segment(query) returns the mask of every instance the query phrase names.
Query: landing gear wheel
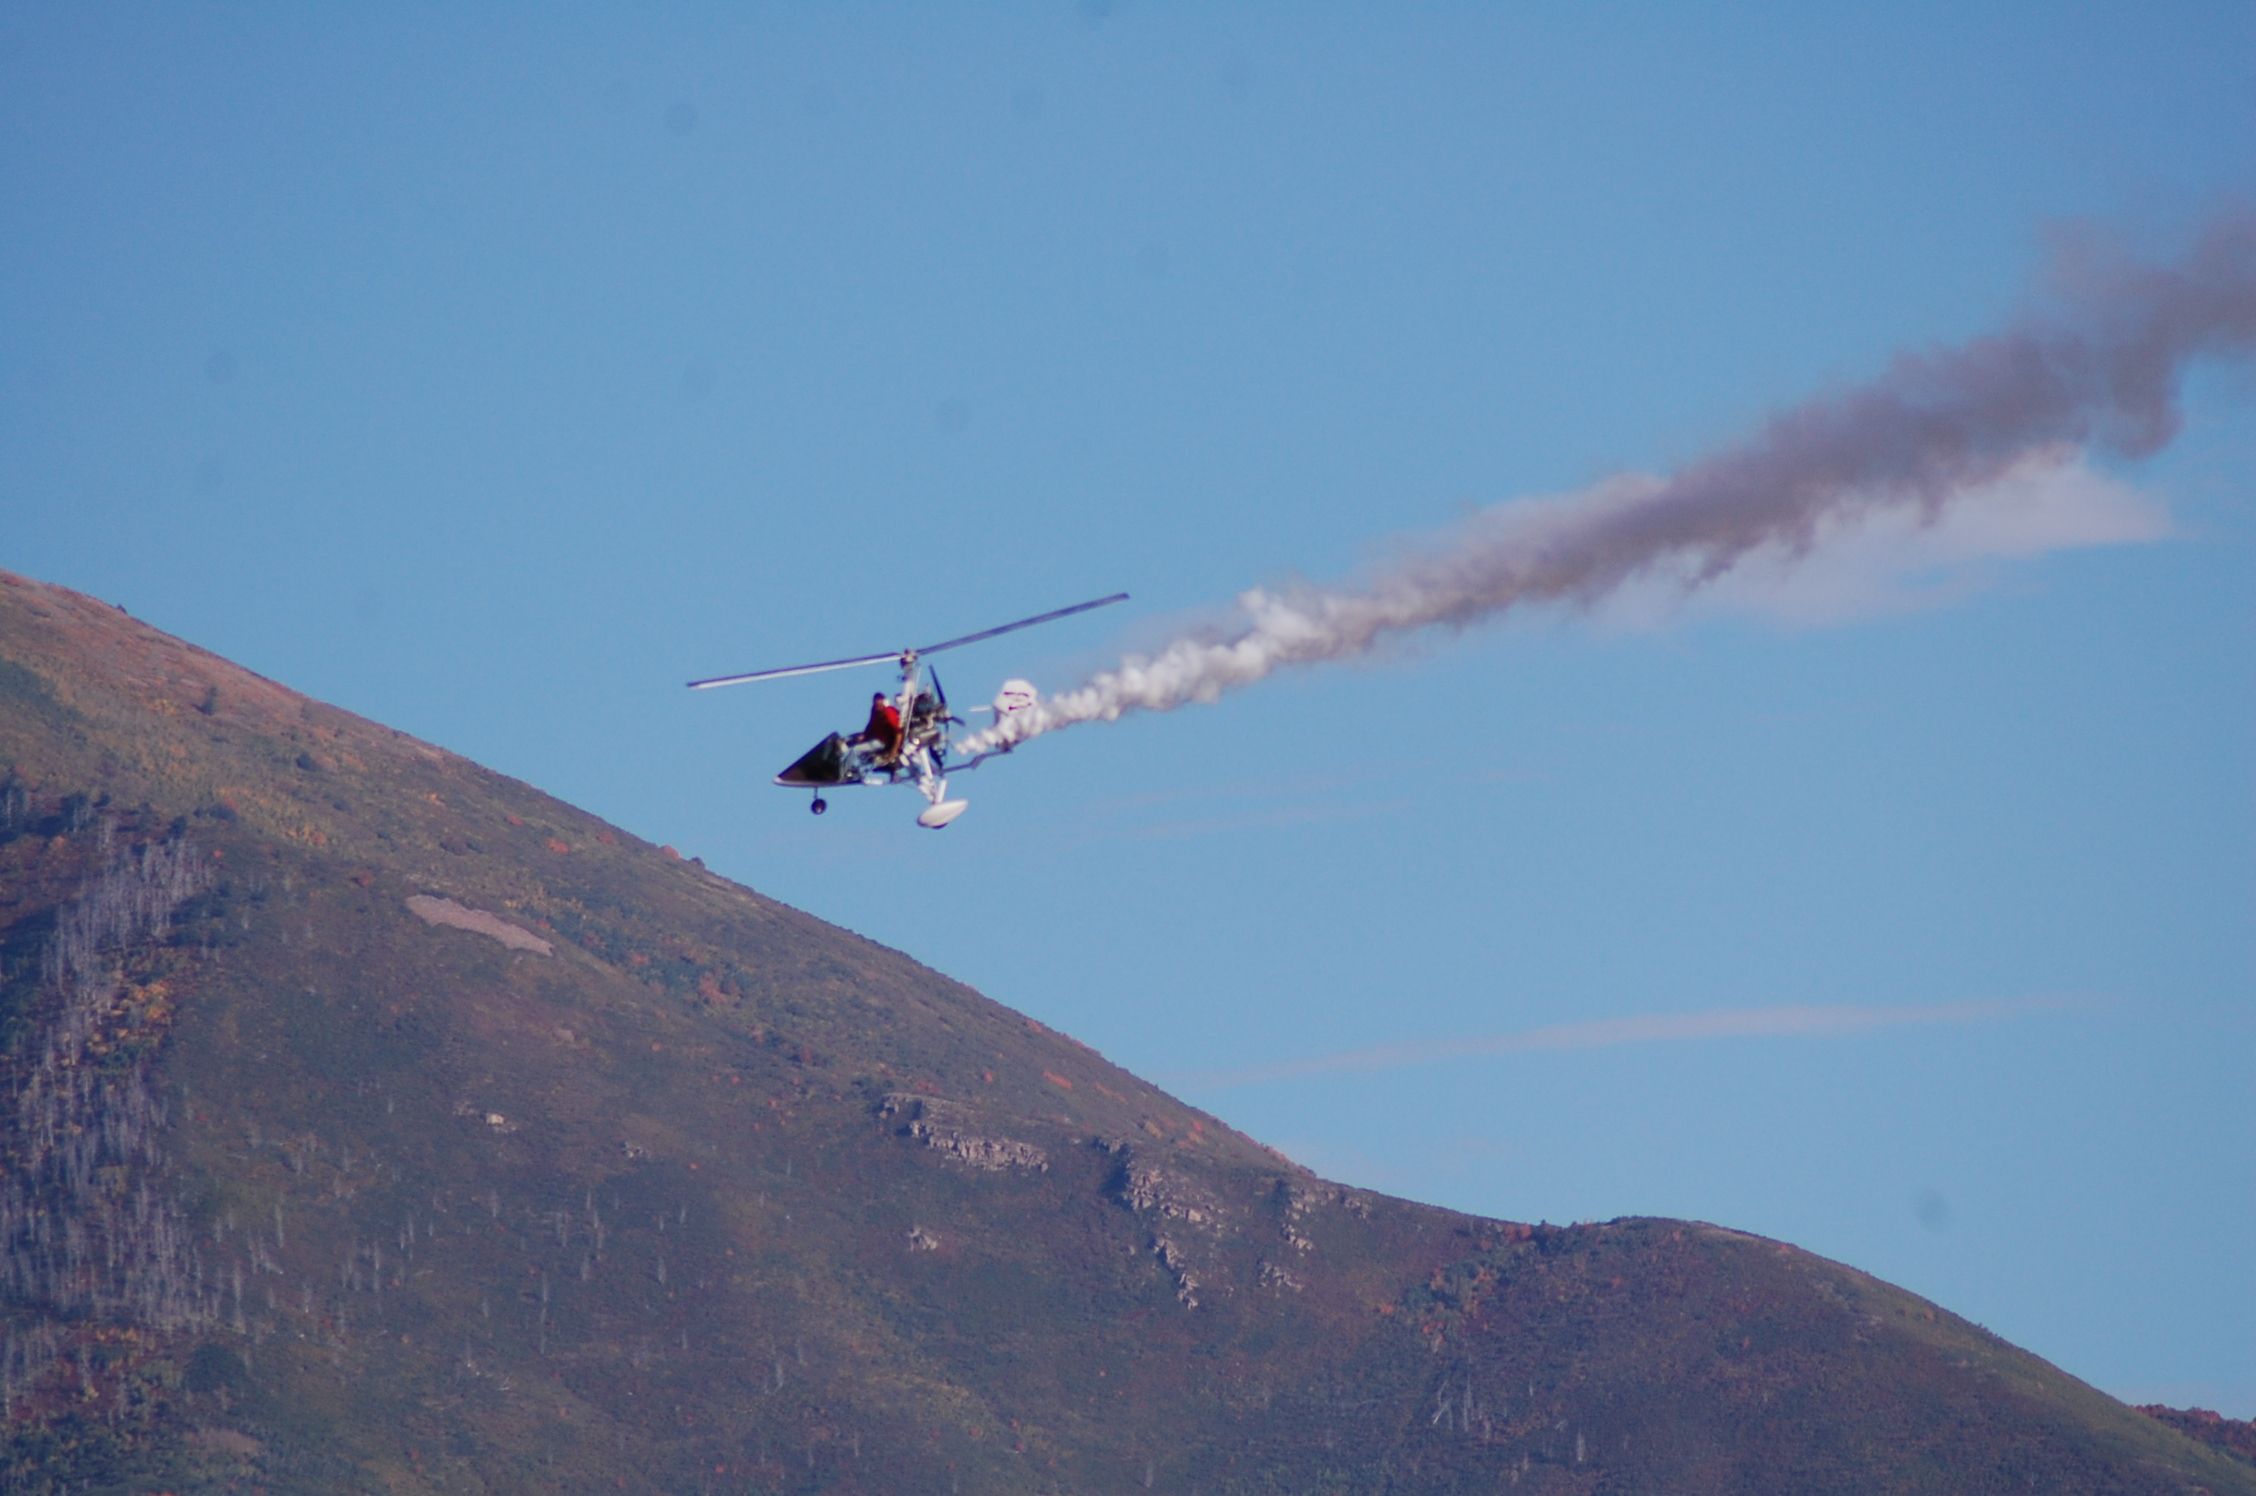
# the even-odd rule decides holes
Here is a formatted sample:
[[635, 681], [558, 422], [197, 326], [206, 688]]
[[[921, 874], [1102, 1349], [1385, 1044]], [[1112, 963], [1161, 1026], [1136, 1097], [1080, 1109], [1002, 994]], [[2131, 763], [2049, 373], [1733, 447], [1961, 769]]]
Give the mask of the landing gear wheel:
[[824, 814], [828, 807], [826, 802], [821, 796], [816, 796], [812, 801], [810, 807], [811, 813], [818, 816]]

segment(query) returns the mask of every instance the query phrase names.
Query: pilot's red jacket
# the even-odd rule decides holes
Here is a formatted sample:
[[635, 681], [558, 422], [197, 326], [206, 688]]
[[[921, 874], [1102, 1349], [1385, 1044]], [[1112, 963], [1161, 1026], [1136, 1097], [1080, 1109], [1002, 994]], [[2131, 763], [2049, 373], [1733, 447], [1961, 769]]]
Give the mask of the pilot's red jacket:
[[898, 709], [887, 700], [873, 701], [868, 721], [860, 736], [865, 740], [874, 742], [889, 753], [898, 747], [901, 730], [901, 719]]

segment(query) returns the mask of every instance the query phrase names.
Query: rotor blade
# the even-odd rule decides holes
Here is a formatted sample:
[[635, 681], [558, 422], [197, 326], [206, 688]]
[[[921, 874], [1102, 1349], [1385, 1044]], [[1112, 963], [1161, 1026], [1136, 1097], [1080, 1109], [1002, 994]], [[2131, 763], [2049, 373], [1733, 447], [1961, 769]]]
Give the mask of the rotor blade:
[[1129, 594], [1120, 593], [1106, 597], [1081, 603], [921, 648], [917, 653], [928, 654], [994, 637], [1003, 634], [1126, 600]]
[[[690, 689], [702, 689], [823, 672], [896, 661], [902, 653], [895, 651], [831, 661], [785, 667], [697, 680], [687, 683]], [[921, 648], [917, 653], [926, 654], [980, 641], [1013, 631], [1127, 600], [1129, 594], [1119, 593], [1020, 620]]]
[[899, 657], [898, 651], [825, 662], [770, 669], [687, 682], [689, 689], [703, 689], [828, 671], [896, 661]]

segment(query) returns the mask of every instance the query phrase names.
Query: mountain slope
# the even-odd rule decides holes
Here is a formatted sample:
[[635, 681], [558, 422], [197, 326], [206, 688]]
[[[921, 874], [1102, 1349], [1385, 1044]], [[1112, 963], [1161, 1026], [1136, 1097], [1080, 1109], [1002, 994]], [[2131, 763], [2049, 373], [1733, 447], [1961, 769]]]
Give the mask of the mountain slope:
[[0, 1321], [8, 1489], [1294, 1491], [1973, 1490], [2256, 1491], [2256, 1473], [1906, 1293], [1784, 1245], [1698, 1224], [1642, 1220], [1560, 1229], [1474, 1219], [1330, 1185], [1059, 1036], [892, 952], [784, 907], [488, 770], [265, 681], [84, 597], [0, 572]]

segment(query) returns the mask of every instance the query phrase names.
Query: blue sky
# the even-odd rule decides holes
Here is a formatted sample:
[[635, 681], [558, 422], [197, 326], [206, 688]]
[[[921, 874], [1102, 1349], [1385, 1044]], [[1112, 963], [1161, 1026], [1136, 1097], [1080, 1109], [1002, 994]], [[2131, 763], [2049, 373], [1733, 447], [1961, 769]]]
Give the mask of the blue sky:
[[2256, 382], [2245, 365], [2195, 369], [2177, 442], [2137, 464], [2095, 456], [2087, 478], [2128, 539], [1921, 567], [1907, 599], [1831, 555], [1815, 616], [1774, 587], [1700, 606], [1538, 611], [1266, 682], [1214, 705], [1075, 729], [958, 781], [973, 810], [939, 837], [914, 829], [909, 794], [843, 796], [820, 822], [765, 780], [882, 683], [841, 675], [692, 695], [685, 679], [933, 639], [1122, 588], [1133, 604], [947, 658], [959, 701], [1014, 675], [1066, 686], [1254, 586], [1350, 578], [1479, 507], [1684, 466], [1800, 401], [2014, 321], [2077, 224], [2160, 255], [2256, 186], [2256, 13], [2239, 4], [1780, 6], [1172, 6], [385, 8], [12, 5], [0, 14], [0, 565], [89, 591], [299, 689], [464, 752], [982, 987], [1337, 1178], [1516, 1220], [1681, 1214], [1783, 1237], [1919, 1290], [2115, 1393], [2256, 1415], [2251, 987], [2256, 985]]

